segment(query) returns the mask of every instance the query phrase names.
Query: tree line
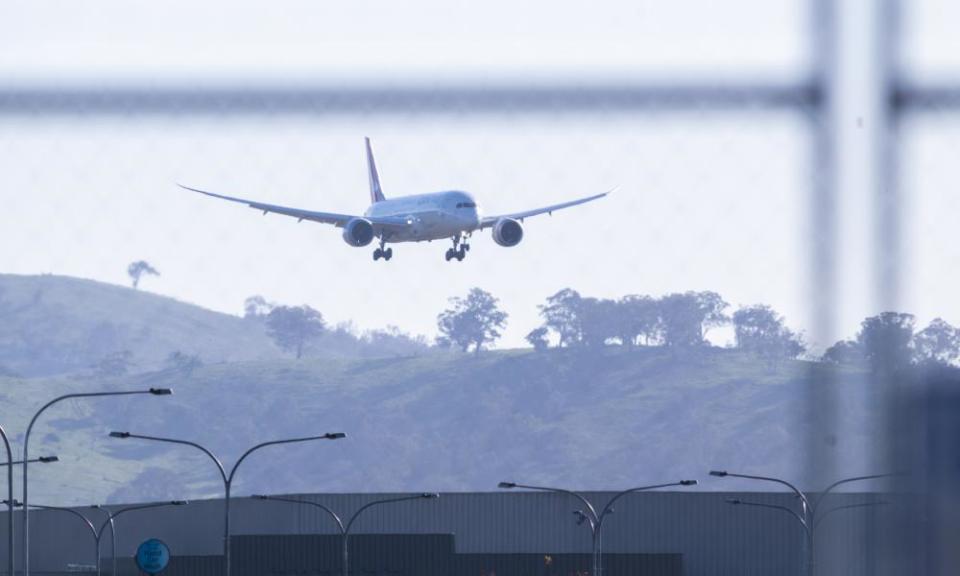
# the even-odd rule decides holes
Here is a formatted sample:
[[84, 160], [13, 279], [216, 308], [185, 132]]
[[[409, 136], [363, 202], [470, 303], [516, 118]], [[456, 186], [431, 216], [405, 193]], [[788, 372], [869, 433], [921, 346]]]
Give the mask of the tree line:
[[936, 364], [953, 365], [960, 359], [960, 329], [937, 317], [921, 330], [917, 330], [915, 316], [908, 313], [888, 311], [865, 319], [854, 338], [839, 341], [826, 350], [821, 359], [826, 362], [843, 365], [865, 365], [876, 371], [895, 371], [911, 365]]
[[[711, 329], [730, 324], [734, 326], [737, 347], [767, 358], [796, 358], [805, 352], [806, 347], [801, 336], [787, 328], [783, 317], [767, 305], [743, 306], [731, 315], [726, 312], [730, 305], [716, 292], [708, 291], [673, 293], [659, 298], [643, 295], [628, 295], [618, 299], [605, 299], [583, 296], [575, 290], [566, 288], [549, 297], [538, 308], [544, 323], [527, 334], [526, 339], [535, 350], [542, 351], [552, 346], [560, 348], [594, 348], [617, 345], [627, 347], [661, 347], [690, 350], [709, 347], [707, 334]], [[497, 300], [482, 290], [475, 288], [464, 298], [451, 299], [452, 307], [439, 315], [438, 322], [442, 344], [455, 344], [465, 351], [471, 344], [477, 353], [483, 346], [497, 340], [508, 316], [498, 308]]]
[[[915, 330], [915, 317], [907, 313], [887, 312], [866, 318], [854, 338], [842, 340], [832, 345], [821, 356], [810, 356], [802, 334], [789, 328], [784, 317], [767, 304], [742, 306], [735, 309], [714, 291], [689, 291], [662, 296], [632, 295], [609, 299], [584, 296], [569, 287], [549, 296], [538, 308], [543, 323], [526, 335], [526, 341], [537, 351], [558, 348], [596, 349], [607, 346], [652, 347], [695, 353], [713, 347], [707, 337], [710, 330], [725, 326], [733, 328], [733, 348], [753, 354], [772, 365], [784, 359], [807, 358], [835, 364], [862, 364], [876, 370], [887, 370], [920, 363], [952, 364], [960, 360], [960, 330], [938, 317], [922, 330]], [[497, 298], [480, 288], [473, 288], [465, 296], [449, 298], [448, 307], [437, 315], [438, 336], [432, 345], [433, 349], [453, 349], [478, 354], [501, 338], [509, 317]], [[280, 348], [300, 358], [309, 343], [329, 331], [321, 313], [307, 306], [281, 306], [268, 303], [261, 296], [247, 298], [244, 317], [263, 319], [269, 335]], [[406, 350], [416, 353], [431, 347], [424, 337], [411, 337], [393, 326], [386, 330], [368, 332], [363, 337], [373, 345], [409, 344]]]

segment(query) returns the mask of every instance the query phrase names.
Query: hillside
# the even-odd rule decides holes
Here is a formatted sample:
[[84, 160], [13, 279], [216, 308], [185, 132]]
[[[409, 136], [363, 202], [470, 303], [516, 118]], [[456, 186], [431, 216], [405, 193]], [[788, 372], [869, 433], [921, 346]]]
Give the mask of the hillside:
[[[24, 429], [29, 414], [46, 399], [67, 390], [169, 386], [176, 390], [172, 398], [139, 397], [72, 403], [46, 415], [34, 438], [32, 453], [57, 452], [64, 462], [35, 470], [37, 499], [78, 502], [210, 496], [219, 492], [215, 471], [203, 457], [181, 447], [106, 438], [111, 429], [191, 439], [209, 446], [231, 464], [245, 448], [264, 440], [332, 431], [347, 431], [347, 440], [269, 449], [245, 462], [236, 490], [240, 494], [263, 492], [391, 490], [493, 490], [499, 480], [512, 479], [577, 487], [608, 488], [703, 476], [710, 467], [751, 470], [797, 478], [804, 464], [803, 448], [808, 437], [803, 394], [810, 382], [834, 378], [844, 426], [832, 440], [847, 473], [868, 472], [871, 436], [865, 422], [869, 403], [861, 401], [867, 382], [862, 373], [796, 361], [785, 362], [774, 370], [738, 351], [715, 349], [695, 358], [678, 359], [664, 350], [610, 348], [590, 353], [568, 350], [491, 352], [479, 355], [435, 354], [419, 357], [365, 360], [328, 359], [251, 361], [205, 366], [189, 374], [168, 370], [105, 381], [63, 378], [0, 381], [0, 420], [13, 434]], [[703, 489], [733, 488], [733, 483], [712, 483]]]
[[[62, 276], [20, 276], [0, 274], [0, 376], [45, 377], [70, 374], [114, 373], [118, 356], [128, 373], [158, 370], [168, 365], [168, 357], [174, 353], [208, 364], [252, 360], [278, 359], [290, 355], [281, 351], [268, 336], [262, 319], [242, 318], [209, 310], [170, 298], [121, 286]], [[338, 327], [331, 327], [304, 350], [306, 356], [336, 358], [389, 357], [426, 351], [427, 344], [395, 329], [377, 330], [360, 334]]]
[[36, 276], [0, 275], [0, 373], [28, 376], [46, 376], [86, 370], [108, 355], [126, 350], [131, 352], [134, 366], [140, 370], [157, 368], [172, 351], [199, 356], [205, 362], [226, 362], [240, 360], [277, 358], [281, 354], [265, 334], [262, 325], [151, 293], [89, 280], [52, 275]]

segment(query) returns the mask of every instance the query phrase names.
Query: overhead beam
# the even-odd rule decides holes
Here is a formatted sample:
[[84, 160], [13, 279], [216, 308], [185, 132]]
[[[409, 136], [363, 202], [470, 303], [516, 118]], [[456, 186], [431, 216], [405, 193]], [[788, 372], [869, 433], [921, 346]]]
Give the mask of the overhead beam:
[[120, 87], [112, 85], [102, 87], [0, 87], [0, 114], [91, 114], [106, 115], [129, 114], [332, 114], [382, 112], [395, 113], [499, 113], [515, 111], [526, 113], [548, 113], [572, 111], [609, 112], [649, 109], [687, 111], [694, 109], [714, 110], [803, 109], [819, 106], [820, 91], [814, 82], [786, 83], [782, 84], [716, 81], [700, 83], [646, 83], [611, 85], [513, 85], [429, 87], [297, 87], [285, 88], [231, 86], [221, 87]]

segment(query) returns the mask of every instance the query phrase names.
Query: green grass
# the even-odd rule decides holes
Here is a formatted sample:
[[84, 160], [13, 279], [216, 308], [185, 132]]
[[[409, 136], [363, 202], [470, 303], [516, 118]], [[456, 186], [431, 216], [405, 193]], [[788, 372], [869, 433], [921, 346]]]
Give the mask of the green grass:
[[159, 367], [171, 352], [178, 351], [188, 354], [199, 354], [205, 362], [216, 362], [280, 357], [280, 353], [266, 335], [261, 324], [139, 290], [76, 278], [49, 275], [39, 276], [0, 275], [0, 365], [8, 372], [29, 376], [53, 375], [87, 370], [107, 354], [129, 349], [139, 371]]
[[[702, 356], [679, 358], [663, 350], [610, 348], [594, 352], [570, 350], [488, 352], [480, 355], [440, 354], [406, 358], [359, 360], [325, 359], [244, 361], [204, 366], [189, 375], [164, 370], [107, 381], [61, 378], [0, 381], [0, 421], [12, 431], [22, 431], [27, 415], [47, 398], [67, 390], [169, 386], [175, 389], [174, 397], [77, 402], [45, 417], [34, 440], [34, 453], [56, 451], [65, 462], [36, 470], [34, 493], [58, 503], [210, 496], [219, 493], [214, 469], [200, 456], [182, 448], [105, 438], [107, 430], [116, 429], [191, 439], [212, 447], [229, 464], [248, 446], [264, 440], [332, 431], [347, 431], [347, 440], [272, 449], [250, 459], [239, 476], [238, 493], [265, 492], [388, 490], [494, 490], [498, 481], [510, 479], [585, 488], [611, 488], [702, 476], [712, 466], [797, 477], [807, 437], [803, 394], [816, 370], [834, 378], [839, 396], [857, 394], [866, 383], [862, 373], [788, 360], [773, 369], [742, 352], [715, 349]], [[855, 428], [836, 445], [841, 460], [855, 473], [864, 471], [871, 438]], [[845, 414], [845, 422], [858, 425], [867, 418], [861, 406]]]

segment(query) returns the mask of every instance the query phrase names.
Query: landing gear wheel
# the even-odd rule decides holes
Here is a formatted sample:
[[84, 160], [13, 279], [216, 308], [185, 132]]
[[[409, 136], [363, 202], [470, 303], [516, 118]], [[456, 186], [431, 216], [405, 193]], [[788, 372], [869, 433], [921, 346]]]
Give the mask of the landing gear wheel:
[[378, 248], [374, 250], [373, 255], [373, 260], [376, 261], [380, 259], [382, 257], [386, 259], [388, 259], [389, 258], [385, 255], [383, 250], [379, 248]]
[[382, 251], [382, 255], [384, 259], [384, 260], [389, 261], [392, 257], [393, 253], [392, 248], [386, 248], [388, 249]]
[[456, 257], [458, 261], [462, 261], [464, 259], [465, 255], [465, 250], [461, 247], [459, 251], [456, 252]]
[[455, 253], [453, 249], [448, 249], [446, 253], [445, 257], [448, 262], [454, 257]]

